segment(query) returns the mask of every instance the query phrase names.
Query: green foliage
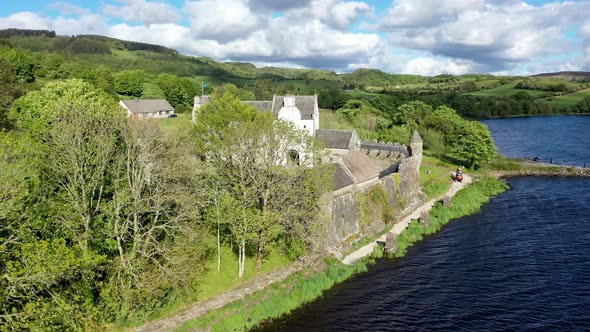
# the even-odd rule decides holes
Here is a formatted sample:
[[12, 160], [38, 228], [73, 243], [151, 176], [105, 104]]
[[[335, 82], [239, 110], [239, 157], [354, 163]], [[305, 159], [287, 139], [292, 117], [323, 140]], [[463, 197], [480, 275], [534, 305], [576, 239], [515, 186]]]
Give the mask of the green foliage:
[[197, 167], [185, 143], [162, 136], [154, 124], [147, 122], [127, 122], [122, 109], [105, 92], [82, 80], [67, 80], [49, 83], [39, 90], [31, 92], [14, 103], [10, 113], [16, 127], [12, 132], [0, 133], [0, 215], [0, 286], [2, 297], [0, 304], [0, 323], [12, 329], [53, 330], [94, 330], [99, 322], [116, 320], [120, 322], [141, 317], [172, 300], [171, 296], [189, 288], [203, 271], [193, 267], [201, 265], [208, 252], [206, 236], [198, 222], [197, 207], [201, 204], [199, 176], [193, 173]]
[[251, 101], [256, 99], [255, 94], [251, 91], [240, 89], [235, 85], [231, 83], [225, 83], [216, 88], [215, 89], [214, 98], [218, 98], [224, 96], [222, 95], [229, 94], [238, 97], [242, 101]]
[[146, 78], [146, 73], [142, 70], [124, 70], [114, 75], [114, 88], [117, 93], [123, 95], [136, 97], [140, 97], [143, 91], [143, 86], [145, 82]]
[[0, 58], [0, 132], [4, 129], [9, 129], [12, 127], [12, 123], [8, 117], [8, 110], [11, 106], [15, 98], [21, 93], [17, 80], [15, 72], [11, 65], [4, 59]]
[[489, 131], [485, 125], [479, 122], [473, 121], [465, 121], [459, 129], [457, 138], [453, 145], [451, 156], [465, 161], [468, 167], [475, 168], [479, 168], [492, 161], [496, 155], [496, 149], [493, 140]]
[[590, 96], [587, 96], [578, 103], [576, 105], [574, 109], [576, 113], [590, 113]]
[[193, 103], [193, 97], [199, 93], [199, 92], [195, 83], [188, 79], [168, 74], [161, 74], [156, 77], [155, 82], [162, 91], [166, 100], [169, 101], [172, 106], [182, 111], [192, 109]]
[[35, 81], [35, 64], [32, 57], [30, 53], [18, 48], [3, 50], [0, 49], [0, 58], [4, 58], [13, 68], [16, 76], [19, 81], [24, 82], [30, 83]]
[[360, 213], [360, 224], [363, 226], [367, 226], [379, 221], [386, 224], [393, 220], [394, 211], [392, 206], [391, 206], [388, 193], [380, 186], [376, 186], [367, 192], [360, 192], [356, 193], [355, 198], [359, 205]]

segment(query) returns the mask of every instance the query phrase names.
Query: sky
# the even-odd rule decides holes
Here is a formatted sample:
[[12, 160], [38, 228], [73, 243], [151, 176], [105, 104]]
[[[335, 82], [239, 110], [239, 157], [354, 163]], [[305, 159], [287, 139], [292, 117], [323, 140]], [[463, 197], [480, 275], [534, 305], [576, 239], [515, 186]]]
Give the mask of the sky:
[[362, 68], [375, 68], [386, 72], [424, 75], [482, 73], [523, 75], [566, 70], [590, 70], [590, 1], [512, 0], [377, 0], [355, 1], [327, 0], [169, 0], [102, 0], [96, 1], [0, 0], [0, 28], [47, 29], [62, 35], [95, 34], [166, 46], [188, 55], [207, 56], [219, 61], [241, 61], [263, 66], [329, 69], [340, 73]]

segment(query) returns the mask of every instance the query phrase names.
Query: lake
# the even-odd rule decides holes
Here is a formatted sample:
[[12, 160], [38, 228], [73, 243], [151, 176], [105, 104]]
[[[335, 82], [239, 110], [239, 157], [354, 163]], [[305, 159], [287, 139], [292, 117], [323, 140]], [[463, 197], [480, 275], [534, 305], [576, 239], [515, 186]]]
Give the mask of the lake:
[[503, 155], [510, 157], [527, 157], [532, 158], [537, 157], [546, 162], [563, 163], [582, 167], [586, 162], [586, 166], [590, 168], [590, 116], [580, 116], [552, 116], [494, 119], [481, 121], [489, 127], [495, 142]]

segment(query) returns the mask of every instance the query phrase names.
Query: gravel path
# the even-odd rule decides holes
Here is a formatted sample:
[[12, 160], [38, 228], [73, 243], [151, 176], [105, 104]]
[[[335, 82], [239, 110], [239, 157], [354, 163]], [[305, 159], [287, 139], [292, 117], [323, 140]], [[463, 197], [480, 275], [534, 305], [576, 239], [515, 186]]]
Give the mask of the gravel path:
[[[402, 221], [395, 224], [390, 231], [397, 235], [401, 234], [402, 231], [406, 229], [412, 220], [418, 219], [423, 211], [429, 211], [434, 205], [438, 201], [444, 198], [444, 196], [448, 196], [452, 197], [460, 190], [473, 181], [472, 177], [464, 173], [464, 180], [461, 182], [454, 182], [446, 193], [426, 202], [415, 210], [409, 215], [405, 217]], [[378, 244], [378, 242], [385, 242], [386, 238], [386, 233], [379, 238], [377, 240], [366, 245], [345, 257], [342, 261], [343, 264], [352, 265], [361, 259], [370, 255]]]
[[300, 260], [295, 263], [256, 278], [210, 299], [198, 303], [173, 317], [152, 321], [140, 327], [133, 328], [128, 330], [139, 332], [156, 331], [171, 331], [175, 330], [186, 322], [204, 315], [210, 311], [224, 306], [234, 301], [242, 299], [247, 296], [263, 289], [270, 285], [283, 280], [306, 267], [317, 265], [317, 259], [310, 257], [305, 260]]

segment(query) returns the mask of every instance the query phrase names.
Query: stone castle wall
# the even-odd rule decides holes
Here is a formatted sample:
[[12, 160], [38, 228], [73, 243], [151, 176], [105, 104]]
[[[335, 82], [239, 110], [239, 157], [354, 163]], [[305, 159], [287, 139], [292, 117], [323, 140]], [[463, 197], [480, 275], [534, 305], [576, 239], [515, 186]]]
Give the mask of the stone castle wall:
[[[400, 166], [400, 174], [392, 174], [381, 178], [377, 183], [365, 188], [344, 194], [332, 196], [325, 211], [329, 216], [326, 226], [326, 237], [322, 248], [339, 259], [351, 249], [353, 243], [365, 237], [373, 236], [379, 233], [386, 227], [390, 227], [397, 221], [425, 201], [426, 197], [421, 191], [417, 166], [419, 159], [410, 157], [404, 160]], [[372, 202], [371, 191], [381, 189], [386, 195], [386, 202]], [[391, 213], [390, 220], [383, 220], [384, 211], [388, 207]], [[366, 204], [371, 204], [368, 208]]]

